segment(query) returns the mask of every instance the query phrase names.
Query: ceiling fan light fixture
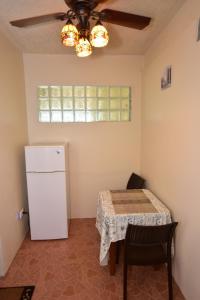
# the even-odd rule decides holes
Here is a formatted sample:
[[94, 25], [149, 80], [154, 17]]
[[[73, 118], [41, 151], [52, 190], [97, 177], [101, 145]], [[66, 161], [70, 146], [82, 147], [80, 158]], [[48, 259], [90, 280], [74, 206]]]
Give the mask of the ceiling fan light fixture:
[[106, 28], [104, 27], [100, 21], [99, 20], [93, 28], [92, 28], [90, 36], [90, 41], [92, 45], [92, 46], [97, 47], [104, 47], [108, 44], [109, 38], [108, 32]]
[[79, 37], [78, 31], [76, 27], [72, 22], [73, 21], [69, 20], [67, 22], [62, 29], [61, 34], [61, 40], [63, 44], [63, 45], [68, 46], [75, 46], [78, 42], [78, 35]]
[[76, 53], [78, 57], [86, 57], [92, 54], [92, 49], [91, 45], [89, 41], [86, 37], [82, 36], [83, 37], [80, 37], [77, 45], [76, 46]]
[[[147, 27], [151, 21], [150, 17], [143, 16], [125, 12], [107, 8], [97, 12], [95, 9], [103, 0], [64, 0], [68, 8], [68, 12], [59, 12], [36, 16], [29, 18], [25, 18], [11, 21], [10, 24], [17, 27], [21, 28], [56, 20], [65, 21], [66, 23], [62, 29], [60, 36], [62, 43], [66, 46], [75, 47], [78, 57], [85, 57], [91, 54], [94, 47], [104, 47], [108, 44], [109, 38], [108, 32], [101, 22], [101, 20], [104, 22], [126, 27], [141, 30]], [[97, 22], [90, 33], [90, 20], [96, 20]], [[74, 21], [75, 25], [71, 22]]]

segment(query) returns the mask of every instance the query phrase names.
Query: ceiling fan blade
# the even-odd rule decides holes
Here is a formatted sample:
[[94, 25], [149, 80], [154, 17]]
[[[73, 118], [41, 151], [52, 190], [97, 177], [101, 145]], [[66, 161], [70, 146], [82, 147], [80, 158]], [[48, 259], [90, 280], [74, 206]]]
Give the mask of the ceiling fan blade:
[[114, 10], [110, 9], [103, 9], [100, 14], [101, 20], [106, 22], [118, 25], [127, 27], [141, 30], [148, 26], [151, 20], [151, 18], [149, 17], [142, 16], [128, 13]]
[[57, 12], [59, 13], [56, 13], [45, 15], [28, 18], [17, 20], [11, 21], [10, 24], [17, 27], [25, 27], [37, 24], [54, 20], [64, 20], [68, 17], [66, 17], [66, 13], [61, 12]]

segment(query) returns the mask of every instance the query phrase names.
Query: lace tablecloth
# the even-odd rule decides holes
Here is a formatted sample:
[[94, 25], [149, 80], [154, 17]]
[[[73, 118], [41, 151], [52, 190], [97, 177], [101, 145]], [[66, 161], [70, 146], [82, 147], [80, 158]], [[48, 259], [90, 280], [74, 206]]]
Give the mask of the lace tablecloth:
[[171, 222], [171, 218], [169, 210], [165, 207], [163, 203], [157, 198], [147, 189], [142, 189], [144, 195], [149, 199], [151, 203], [155, 208], [157, 212], [139, 213], [117, 214], [115, 212], [114, 205], [113, 207], [111, 192], [109, 191], [101, 191], [98, 196], [97, 214], [96, 221], [96, 226], [99, 232], [101, 237], [100, 252], [100, 265], [107, 265], [108, 261], [108, 257], [109, 249], [111, 242], [116, 242], [116, 241], [125, 239], [126, 230], [129, 223], [137, 225], [162, 225], [167, 224]]

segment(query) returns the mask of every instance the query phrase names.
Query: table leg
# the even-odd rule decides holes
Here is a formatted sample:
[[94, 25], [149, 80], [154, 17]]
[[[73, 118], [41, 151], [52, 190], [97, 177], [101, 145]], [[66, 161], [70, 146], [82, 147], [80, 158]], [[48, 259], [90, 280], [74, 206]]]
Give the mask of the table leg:
[[110, 248], [109, 251], [109, 261], [110, 275], [115, 275], [116, 267], [116, 244], [115, 242], [111, 242]]

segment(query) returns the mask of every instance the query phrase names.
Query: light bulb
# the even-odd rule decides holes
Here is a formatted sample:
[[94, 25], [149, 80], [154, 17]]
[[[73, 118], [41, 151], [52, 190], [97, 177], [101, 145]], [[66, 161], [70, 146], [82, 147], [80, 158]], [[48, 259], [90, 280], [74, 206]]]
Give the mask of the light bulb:
[[92, 28], [90, 39], [92, 46], [97, 47], [103, 47], [107, 45], [109, 40], [109, 36], [107, 31], [105, 27], [102, 25], [100, 21], [98, 21], [96, 25]]
[[78, 31], [77, 29], [69, 19], [68, 21], [64, 27], [62, 29], [61, 34], [61, 38], [63, 45], [68, 46], [75, 46], [77, 44], [78, 40]]
[[92, 48], [90, 43], [86, 37], [81, 37], [79, 40], [77, 45], [76, 46], [76, 52], [78, 57], [85, 57], [89, 56], [92, 52]]

